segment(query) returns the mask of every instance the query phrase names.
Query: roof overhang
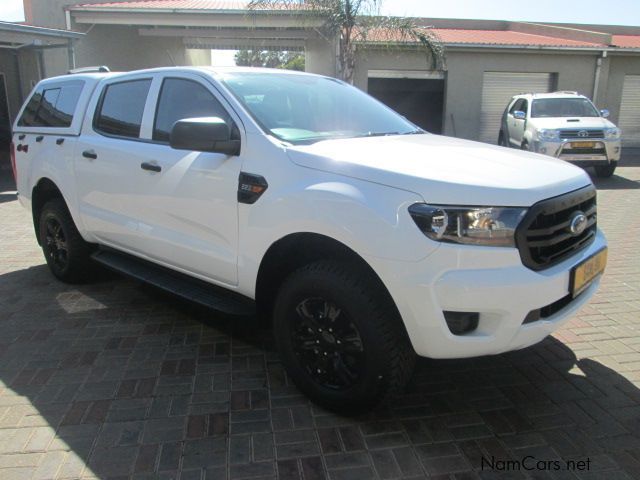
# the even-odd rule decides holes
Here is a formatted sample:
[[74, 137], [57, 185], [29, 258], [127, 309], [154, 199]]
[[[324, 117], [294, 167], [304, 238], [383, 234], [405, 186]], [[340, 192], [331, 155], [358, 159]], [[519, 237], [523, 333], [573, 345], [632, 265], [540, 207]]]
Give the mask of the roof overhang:
[[83, 33], [19, 24], [7, 22], [0, 22], [0, 48], [8, 49], [29, 48], [38, 48], [40, 49], [66, 47], [69, 43], [84, 37]]

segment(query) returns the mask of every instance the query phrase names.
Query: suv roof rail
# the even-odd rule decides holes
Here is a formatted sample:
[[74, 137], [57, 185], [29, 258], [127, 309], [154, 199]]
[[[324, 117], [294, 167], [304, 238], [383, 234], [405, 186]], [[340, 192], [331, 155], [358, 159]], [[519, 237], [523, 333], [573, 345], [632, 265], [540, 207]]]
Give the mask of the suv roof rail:
[[88, 67], [84, 67], [80, 68], [72, 69], [68, 71], [68, 74], [94, 73], [109, 73], [110, 69], [106, 66], [92, 66]]
[[562, 91], [556, 91], [552, 93], [556, 93], [563, 94], [569, 94], [578, 95], [580, 94], [576, 91], [560, 90]]

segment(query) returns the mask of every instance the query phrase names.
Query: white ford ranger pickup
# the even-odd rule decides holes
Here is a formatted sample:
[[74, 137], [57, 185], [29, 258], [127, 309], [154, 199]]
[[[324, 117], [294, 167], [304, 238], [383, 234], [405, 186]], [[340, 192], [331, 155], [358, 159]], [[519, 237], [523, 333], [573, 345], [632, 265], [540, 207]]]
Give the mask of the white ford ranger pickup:
[[89, 267], [98, 263], [238, 318], [256, 313], [270, 319], [283, 364], [301, 391], [326, 408], [349, 412], [370, 408], [406, 385], [417, 355], [438, 359], [482, 356], [523, 348], [539, 342], [569, 319], [595, 293], [606, 264], [606, 239], [597, 227], [596, 190], [584, 170], [551, 157], [426, 133], [360, 90], [331, 78], [302, 73], [255, 69], [168, 68], [122, 73], [80, 73], [44, 80], [36, 86], [17, 117], [13, 133], [13, 161], [20, 201], [32, 214], [36, 235], [52, 273], [63, 282], [87, 280]]

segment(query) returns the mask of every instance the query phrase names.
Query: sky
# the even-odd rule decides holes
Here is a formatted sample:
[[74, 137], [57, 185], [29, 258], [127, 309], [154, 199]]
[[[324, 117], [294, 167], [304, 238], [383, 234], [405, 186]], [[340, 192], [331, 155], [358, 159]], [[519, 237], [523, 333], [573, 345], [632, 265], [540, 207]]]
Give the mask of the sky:
[[[441, 18], [467, 18], [568, 23], [593, 23], [627, 25], [640, 25], [640, 0], [537, 0], [533, 2], [526, 2], [510, 0], [394, 0], [382, 0], [382, 12], [386, 14]], [[23, 21], [22, 0], [0, 0], [0, 20], [9, 21]]]

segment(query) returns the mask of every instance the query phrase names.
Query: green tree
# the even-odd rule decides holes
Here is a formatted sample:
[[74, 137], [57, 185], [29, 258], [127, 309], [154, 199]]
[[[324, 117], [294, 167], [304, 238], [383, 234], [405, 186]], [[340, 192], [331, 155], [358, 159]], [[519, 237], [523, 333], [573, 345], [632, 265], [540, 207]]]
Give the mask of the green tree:
[[240, 50], [236, 53], [235, 58], [236, 65], [241, 66], [261, 67], [272, 68], [278, 68], [304, 71], [305, 65], [304, 55], [300, 52], [284, 51], [260, 50], [248, 50]]
[[321, 18], [323, 22], [322, 29], [326, 37], [338, 39], [337, 69], [339, 77], [348, 82], [353, 83], [356, 55], [356, 48], [367, 49], [374, 45], [390, 48], [416, 43], [423, 48], [433, 69], [441, 69], [444, 59], [444, 48], [434, 32], [430, 28], [418, 26], [411, 18], [385, 16], [379, 15], [381, 0], [250, 0], [249, 9], [254, 11], [273, 10], [281, 11], [285, 9], [308, 12], [307, 15], [300, 15], [302, 23], [306, 18]]

